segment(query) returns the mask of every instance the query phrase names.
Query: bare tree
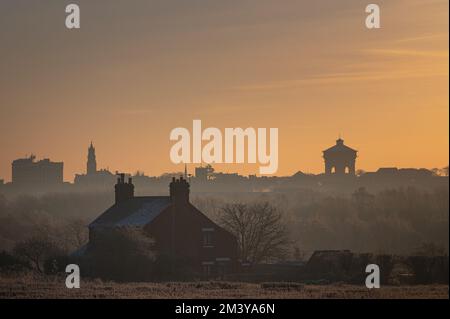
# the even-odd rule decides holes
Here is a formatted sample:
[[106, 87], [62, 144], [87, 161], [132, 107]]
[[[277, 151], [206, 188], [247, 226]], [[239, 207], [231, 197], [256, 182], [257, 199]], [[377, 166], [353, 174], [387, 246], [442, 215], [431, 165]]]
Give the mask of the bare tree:
[[228, 204], [223, 207], [219, 214], [219, 223], [237, 238], [241, 260], [245, 262], [256, 263], [280, 259], [284, 258], [287, 254], [290, 243], [287, 230], [282, 221], [282, 214], [274, 207], [267, 202], [253, 204]]
[[43, 273], [44, 271], [44, 263], [48, 257], [58, 252], [58, 248], [49, 240], [45, 238], [37, 237], [32, 237], [28, 239], [17, 244], [14, 249], [14, 254], [30, 263], [38, 272]]
[[79, 248], [88, 242], [88, 230], [86, 224], [87, 224], [84, 220], [80, 219], [74, 219], [69, 221], [64, 228], [64, 232], [67, 238], [67, 244], [71, 249], [75, 249]]

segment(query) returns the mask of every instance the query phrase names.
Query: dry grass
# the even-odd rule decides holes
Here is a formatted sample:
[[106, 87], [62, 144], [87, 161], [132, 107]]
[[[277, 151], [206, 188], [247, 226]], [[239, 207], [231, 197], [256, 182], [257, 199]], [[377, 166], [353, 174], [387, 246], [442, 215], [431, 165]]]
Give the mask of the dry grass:
[[267, 283], [263, 284], [224, 282], [186, 282], [150, 283], [126, 283], [104, 282], [99, 280], [87, 281], [82, 281], [80, 289], [66, 289], [64, 277], [40, 277], [33, 275], [26, 275], [19, 277], [0, 277], [0, 299], [12, 298], [138, 298], [159, 299], [174, 298], [178, 299], [197, 298], [279, 298], [287, 299], [330, 298], [360, 299], [365, 298], [432, 298], [449, 299], [448, 285], [403, 286], [399, 287], [393, 286], [386, 286], [379, 289], [370, 290], [362, 286], [340, 284], [326, 285], [306, 285], [295, 283]]

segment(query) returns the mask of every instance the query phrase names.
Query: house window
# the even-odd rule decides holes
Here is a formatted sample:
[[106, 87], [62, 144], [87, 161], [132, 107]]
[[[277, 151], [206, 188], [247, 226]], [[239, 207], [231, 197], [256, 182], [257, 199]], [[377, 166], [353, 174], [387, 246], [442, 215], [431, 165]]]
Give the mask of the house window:
[[204, 262], [202, 263], [203, 271], [203, 275], [206, 277], [210, 277], [212, 275], [213, 265], [214, 267], [214, 262]]
[[217, 270], [218, 276], [223, 279], [229, 272], [230, 262], [230, 258], [216, 258]]
[[204, 228], [202, 229], [203, 237], [203, 247], [205, 247], [209, 248], [214, 247], [213, 237], [214, 231], [214, 229], [212, 228]]

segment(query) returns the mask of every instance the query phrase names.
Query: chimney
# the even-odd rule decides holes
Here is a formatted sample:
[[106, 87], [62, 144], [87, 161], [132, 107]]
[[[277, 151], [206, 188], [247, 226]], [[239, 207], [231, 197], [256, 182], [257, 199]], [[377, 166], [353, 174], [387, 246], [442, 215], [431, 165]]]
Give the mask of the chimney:
[[115, 203], [118, 204], [129, 200], [133, 198], [134, 196], [134, 185], [132, 184], [132, 180], [131, 176], [128, 180], [128, 183], [125, 183], [125, 175], [126, 174], [122, 173], [120, 174], [116, 174], [119, 176], [117, 180], [117, 182], [115, 186]]
[[170, 189], [170, 198], [172, 202], [177, 203], [188, 203], [189, 201], [190, 184], [182, 177], [178, 178], [177, 180], [174, 176], [172, 180], [169, 187]]

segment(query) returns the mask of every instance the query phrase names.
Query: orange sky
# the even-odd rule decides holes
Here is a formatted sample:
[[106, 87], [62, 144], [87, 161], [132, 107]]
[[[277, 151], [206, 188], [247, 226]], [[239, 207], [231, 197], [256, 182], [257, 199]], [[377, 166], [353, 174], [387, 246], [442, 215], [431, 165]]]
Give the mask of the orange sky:
[[[31, 153], [65, 163], [65, 180], [72, 180], [75, 172], [84, 172], [88, 145], [92, 139], [96, 147], [99, 167], [130, 172], [140, 170], [151, 176], [184, 168], [171, 164], [169, 133], [175, 127], [191, 128], [193, 119], [201, 119], [204, 127], [279, 127], [279, 175], [290, 175], [299, 170], [316, 173], [323, 171], [321, 151], [332, 145], [340, 133], [348, 145], [360, 151], [356, 168], [370, 170], [385, 166], [433, 168], [447, 166], [449, 150], [448, 39], [448, 0], [403, 0], [377, 1], [381, 8], [381, 30], [367, 30], [364, 25], [366, 0], [326, 0], [310, 1], [288, 0], [211, 0], [97, 1], [76, 1], [81, 6], [81, 30], [69, 31], [64, 28], [64, 7], [71, 1], [43, 1], [7, 0], [0, 3], [0, 122], [1, 138], [0, 179], [10, 180], [11, 160]], [[218, 170], [248, 174], [257, 173], [259, 165], [217, 165]]]

